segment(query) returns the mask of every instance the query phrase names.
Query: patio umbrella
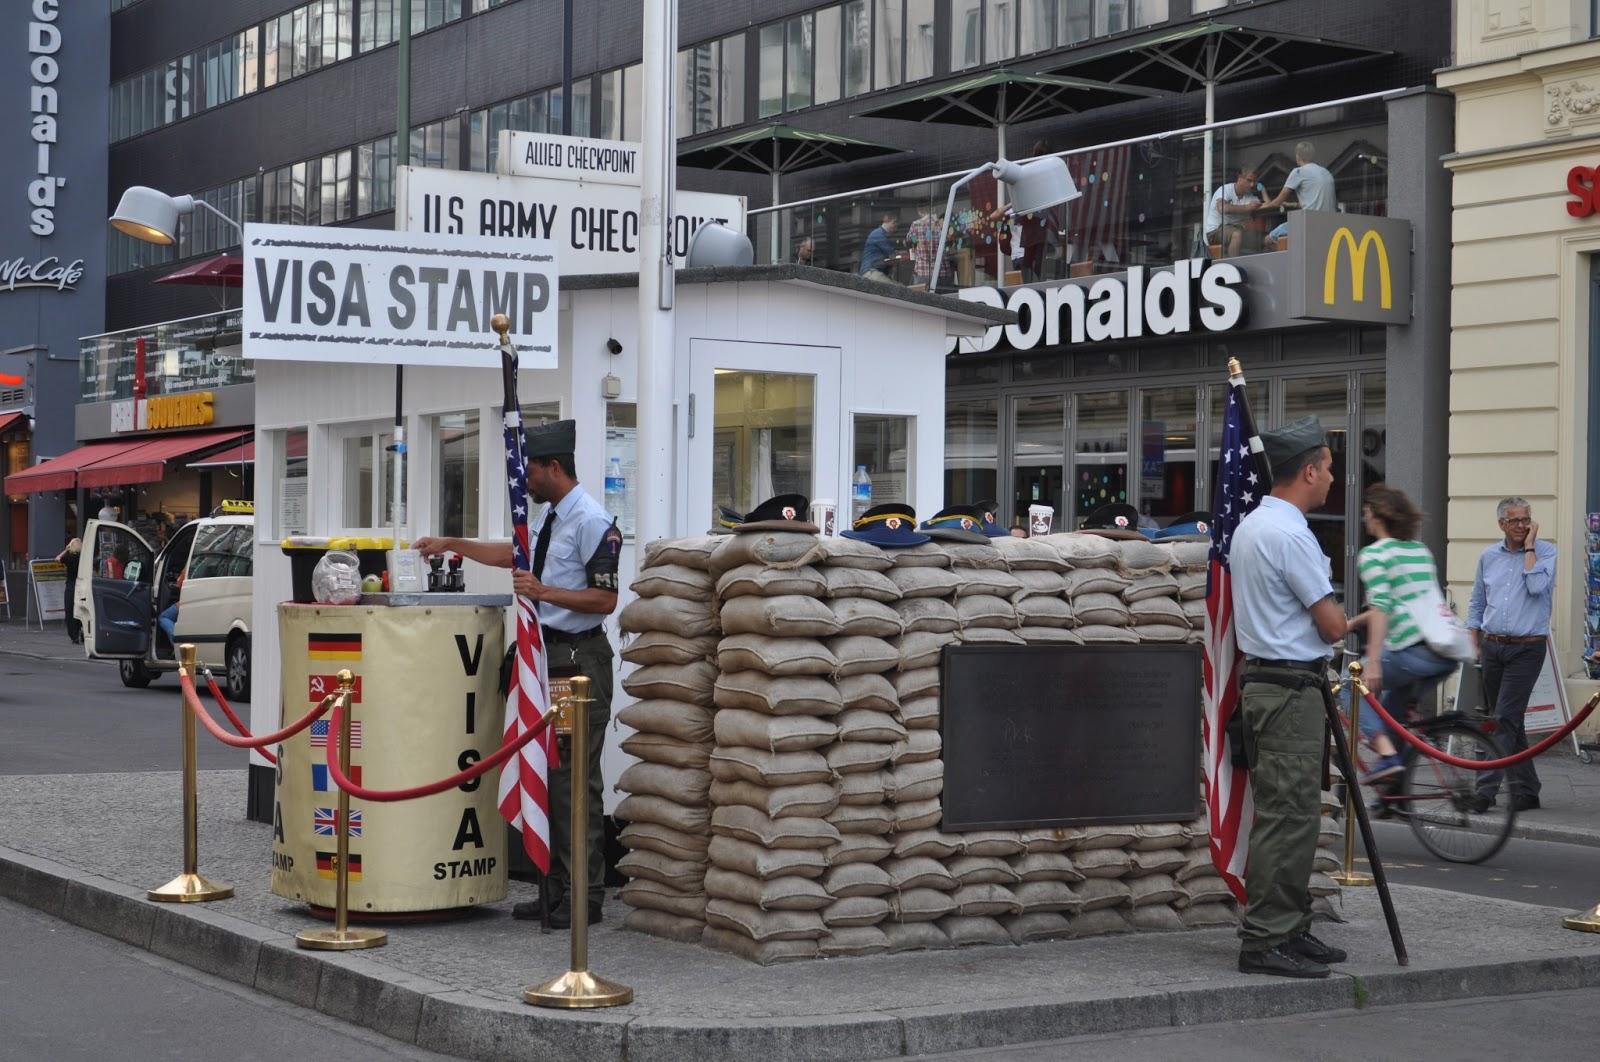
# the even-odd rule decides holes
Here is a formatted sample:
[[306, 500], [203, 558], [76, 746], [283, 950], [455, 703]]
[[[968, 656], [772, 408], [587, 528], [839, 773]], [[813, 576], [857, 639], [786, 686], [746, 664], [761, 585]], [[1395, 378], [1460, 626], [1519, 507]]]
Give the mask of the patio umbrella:
[[[902, 149], [845, 136], [802, 129], [780, 124], [769, 124], [707, 141], [680, 146], [677, 163], [681, 166], [712, 170], [728, 170], [770, 174], [773, 206], [780, 202], [780, 184], [782, 175], [824, 166], [899, 153]], [[774, 261], [779, 257], [779, 213], [772, 211], [772, 240]]]
[[[1095, 79], [1117, 86], [1132, 86], [1167, 93], [1183, 93], [1202, 86], [1205, 90], [1205, 123], [1215, 122], [1215, 86], [1266, 76], [1282, 75], [1353, 60], [1391, 54], [1380, 49], [1338, 41], [1253, 28], [1229, 23], [1207, 21], [1156, 33], [1097, 49], [1087, 49], [1055, 68], [1055, 73]], [[1204, 189], [1212, 189], [1212, 133], [1207, 131], [1204, 152]]]
[[242, 257], [228, 254], [220, 254], [187, 265], [173, 272], [156, 279], [153, 283], [199, 285], [216, 285], [226, 287], [242, 287]]

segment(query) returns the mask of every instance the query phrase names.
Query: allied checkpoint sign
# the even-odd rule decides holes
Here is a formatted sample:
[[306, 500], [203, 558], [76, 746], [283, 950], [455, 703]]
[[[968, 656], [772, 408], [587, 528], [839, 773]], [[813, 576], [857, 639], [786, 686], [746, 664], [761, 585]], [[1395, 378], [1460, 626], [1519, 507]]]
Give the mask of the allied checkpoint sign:
[[[397, 178], [397, 210], [401, 212], [399, 228], [409, 232], [473, 238], [550, 240], [559, 256], [561, 272], [568, 275], [638, 273], [639, 265], [640, 194], [636, 144], [549, 135], [502, 132], [500, 143], [501, 165], [508, 157], [545, 159], [547, 164], [517, 165], [517, 176], [400, 166]], [[743, 232], [746, 223], [745, 202], [742, 196], [679, 190], [675, 195], [672, 240], [676, 266], [685, 263], [690, 239], [697, 227], [714, 220]]]
[[498, 368], [500, 354], [488, 337], [494, 314], [508, 314], [524, 368], [553, 369], [557, 366], [558, 318], [558, 274], [555, 248], [548, 240], [529, 237], [492, 243], [466, 236], [323, 227], [246, 224], [244, 232], [243, 351], [245, 358], [368, 364]]

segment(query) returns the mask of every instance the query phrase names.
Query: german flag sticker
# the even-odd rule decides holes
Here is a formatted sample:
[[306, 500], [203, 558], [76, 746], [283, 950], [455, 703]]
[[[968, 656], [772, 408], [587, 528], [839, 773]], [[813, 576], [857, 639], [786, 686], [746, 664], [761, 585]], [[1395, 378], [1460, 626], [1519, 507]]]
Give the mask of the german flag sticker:
[[[319, 876], [328, 879], [334, 879], [336, 875], [337, 855], [332, 852], [317, 851], [315, 855], [317, 872]], [[361, 855], [352, 852], [348, 857], [349, 863], [349, 880], [358, 881], [361, 877]]]
[[313, 633], [308, 636], [308, 658], [318, 660], [360, 660], [362, 653], [362, 636], [358, 633], [341, 634], [329, 633]]

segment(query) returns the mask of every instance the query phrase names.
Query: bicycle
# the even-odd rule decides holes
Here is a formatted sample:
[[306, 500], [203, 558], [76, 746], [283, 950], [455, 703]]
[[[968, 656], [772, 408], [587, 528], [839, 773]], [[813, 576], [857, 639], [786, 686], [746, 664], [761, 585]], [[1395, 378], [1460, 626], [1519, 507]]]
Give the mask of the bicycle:
[[[1422, 753], [1397, 740], [1403, 768], [1397, 784], [1374, 784], [1376, 819], [1403, 818], [1423, 847], [1442, 861], [1479, 864], [1497, 853], [1509, 837], [1517, 814], [1509, 801], [1499, 802], [1482, 812], [1472, 810], [1480, 776], [1485, 772], [1447, 764]], [[1499, 724], [1494, 718], [1451, 709], [1431, 717], [1417, 718], [1414, 705], [1409, 705], [1404, 720], [1408, 730], [1439, 751], [1467, 760], [1490, 761], [1507, 754], [1495, 735]], [[1348, 729], [1356, 692], [1346, 673], [1332, 679], [1335, 689], [1349, 695], [1340, 699], [1341, 725]], [[1364, 732], [1354, 752], [1362, 778], [1371, 773], [1371, 763], [1378, 755]], [[1360, 658], [1361, 653], [1347, 649], [1340, 650], [1341, 663]]]

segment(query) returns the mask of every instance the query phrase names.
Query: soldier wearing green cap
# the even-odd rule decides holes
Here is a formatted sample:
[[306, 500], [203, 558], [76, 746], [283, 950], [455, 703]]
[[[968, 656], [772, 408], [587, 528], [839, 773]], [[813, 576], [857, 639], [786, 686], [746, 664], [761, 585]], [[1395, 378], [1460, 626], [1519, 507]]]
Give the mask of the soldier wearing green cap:
[[1308, 525], [1305, 514], [1324, 505], [1333, 480], [1331, 452], [1317, 418], [1305, 418], [1261, 437], [1272, 471], [1272, 483], [1256, 485], [1268, 494], [1239, 523], [1230, 551], [1236, 633], [1245, 661], [1241, 676], [1241, 704], [1255, 813], [1250, 833], [1246, 879], [1247, 903], [1241, 917], [1240, 971], [1298, 978], [1327, 977], [1329, 963], [1344, 962], [1346, 953], [1311, 936], [1309, 883], [1320, 825], [1320, 794], [1325, 735], [1326, 667], [1330, 644], [1346, 635], [1347, 620], [1333, 593], [1330, 562]]
[[[513, 572], [513, 591], [535, 601], [551, 670], [574, 669], [590, 679], [588, 837], [589, 923], [601, 921], [604, 884], [603, 786], [600, 761], [612, 701], [613, 653], [602, 623], [617, 606], [618, 568], [622, 537], [613, 519], [578, 483], [574, 466], [575, 421], [565, 420], [525, 430], [524, 451], [530, 500], [547, 505], [544, 516], [529, 523], [538, 528], [530, 570]], [[549, 774], [551, 841], [556, 856], [545, 884], [554, 928], [567, 928], [571, 921], [570, 870], [571, 768], [566, 756]], [[512, 567], [512, 544], [452, 538], [422, 538], [415, 545], [425, 556], [454, 551], [489, 566]], [[539, 918], [538, 904], [521, 902], [512, 909], [516, 918]]]

